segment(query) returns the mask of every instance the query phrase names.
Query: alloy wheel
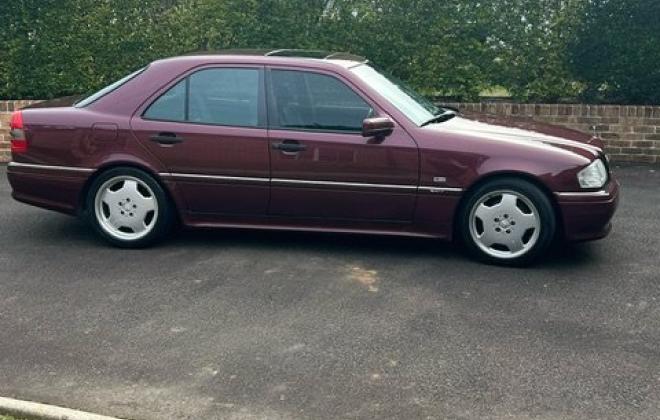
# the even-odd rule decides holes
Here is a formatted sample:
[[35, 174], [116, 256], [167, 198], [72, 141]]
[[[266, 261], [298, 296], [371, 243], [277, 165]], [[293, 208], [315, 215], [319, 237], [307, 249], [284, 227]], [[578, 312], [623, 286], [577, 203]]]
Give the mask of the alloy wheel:
[[470, 214], [469, 225], [471, 238], [479, 248], [489, 256], [499, 259], [512, 259], [520, 257], [530, 251], [539, 240], [541, 225], [539, 212], [530, 199], [518, 192], [510, 190], [488, 192], [475, 203]]
[[115, 239], [126, 241], [133, 241], [143, 238], [151, 232], [156, 224], [159, 212], [157, 199], [151, 188], [143, 181], [136, 177], [123, 175], [114, 177], [104, 182], [97, 191], [95, 199], [95, 216], [102, 229]]

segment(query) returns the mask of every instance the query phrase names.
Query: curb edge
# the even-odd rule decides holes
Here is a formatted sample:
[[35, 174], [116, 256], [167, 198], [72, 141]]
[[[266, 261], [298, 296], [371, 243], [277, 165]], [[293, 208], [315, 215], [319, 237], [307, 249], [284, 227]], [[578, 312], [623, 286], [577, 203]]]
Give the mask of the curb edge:
[[122, 420], [120, 419], [91, 413], [52, 405], [33, 402], [1, 397], [0, 398], [0, 413], [13, 416], [26, 417], [30, 419], [49, 420]]

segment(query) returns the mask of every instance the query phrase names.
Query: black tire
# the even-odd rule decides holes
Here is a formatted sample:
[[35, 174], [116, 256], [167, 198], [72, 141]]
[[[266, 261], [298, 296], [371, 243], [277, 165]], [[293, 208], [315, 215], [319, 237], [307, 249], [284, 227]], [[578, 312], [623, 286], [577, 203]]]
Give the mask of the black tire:
[[[470, 253], [486, 263], [508, 266], [526, 266], [532, 263], [544, 254], [553, 241], [557, 228], [557, 218], [550, 199], [542, 190], [532, 183], [523, 179], [512, 177], [501, 177], [486, 182], [472, 190], [459, 209], [457, 227], [458, 238]], [[495, 219], [489, 219], [485, 222], [475, 215], [478, 204], [492, 196], [496, 203], [499, 194], [517, 197], [516, 206], [532, 213], [538, 213], [535, 223], [539, 226], [539, 233], [534, 232], [536, 228], [527, 229], [523, 228], [514, 233], [503, 227], [502, 223], [511, 224], [508, 218], [513, 216], [506, 215], [508, 221], [501, 221], [496, 209]], [[505, 245], [495, 244], [490, 248], [479, 242], [479, 233], [484, 234], [486, 229], [493, 229], [496, 233], [488, 232], [494, 235], [504, 235], [508, 234], [520, 235], [523, 242], [528, 236], [527, 248], [519, 251], [525, 253], [518, 255], [510, 251], [505, 251]], [[492, 255], [496, 253], [502, 254], [510, 252], [510, 256]], [[525, 199], [531, 203], [533, 207], [527, 205]], [[516, 226], [511, 227], [514, 231]]]
[[[173, 206], [162, 186], [149, 174], [141, 170], [130, 167], [116, 167], [101, 173], [91, 184], [87, 194], [85, 205], [87, 219], [91, 224], [96, 232], [105, 240], [115, 246], [123, 248], [143, 248], [153, 244], [169, 233], [175, 219]], [[96, 199], [100, 189], [109, 182], [119, 177], [131, 177], [141, 181], [149, 188], [157, 204], [157, 210], [151, 218], [150, 224], [151, 228], [144, 236], [136, 239], [125, 239], [114, 236], [102, 226], [97, 213]]]

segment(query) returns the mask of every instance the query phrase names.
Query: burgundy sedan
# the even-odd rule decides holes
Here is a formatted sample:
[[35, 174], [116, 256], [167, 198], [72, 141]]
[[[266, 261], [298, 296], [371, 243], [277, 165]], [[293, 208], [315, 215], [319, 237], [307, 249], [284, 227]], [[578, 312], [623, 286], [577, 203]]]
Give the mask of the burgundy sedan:
[[471, 252], [490, 262], [513, 265], [526, 264], [544, 252], [555, 238], [571, 241], [593, 240], [607, 236], [618, 201], [619, 184], [612, 178], [600, 139], [575, 131], [522, 120], [501, 120], [479, 115], [459, 115], [456, 111], [437, 107], [397, 80], [357, 56], [280, 50], [267, 52], [234, 52], [186, 56], [157, 61], [75, 104], [59, 101], [46, 102], [14, 113], [12, 121], [12, 159], [7, 171], [15, 200], [87, 218], [98, 233], [115, 246], [141, 248], [164, 236], [176, 221], [191, 227], [257, 228], [415, 236], [460, 240]]

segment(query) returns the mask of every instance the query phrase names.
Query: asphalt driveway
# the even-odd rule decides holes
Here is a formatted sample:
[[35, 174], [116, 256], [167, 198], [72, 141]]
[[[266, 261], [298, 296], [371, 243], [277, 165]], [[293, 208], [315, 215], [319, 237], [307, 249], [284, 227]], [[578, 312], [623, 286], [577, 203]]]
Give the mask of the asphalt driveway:
[[4, 166], [0, 170], [0, 395], [64, 405], [105, 414], [140, 419], [352, 419], [356, 418], [541, 419], [660, 419], [660, 168], [618, 168], [624, 195], [612, 235], [604, 241], [559, 248], [536, 268], [523, 270], [491, 267], [475, 263], [450, 246], [430, 240], [238, 231], [183, 232], [157, 248], [138, 251], [117, 250], [102, 244], [80, 220], [15, 203], [10, 197]]

